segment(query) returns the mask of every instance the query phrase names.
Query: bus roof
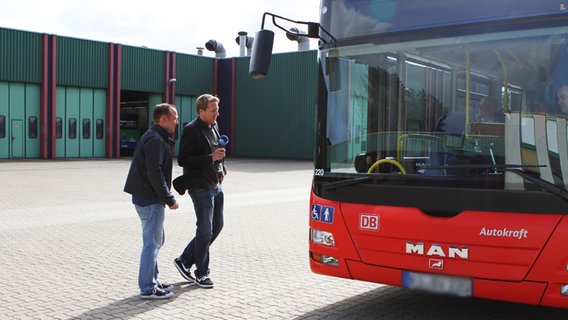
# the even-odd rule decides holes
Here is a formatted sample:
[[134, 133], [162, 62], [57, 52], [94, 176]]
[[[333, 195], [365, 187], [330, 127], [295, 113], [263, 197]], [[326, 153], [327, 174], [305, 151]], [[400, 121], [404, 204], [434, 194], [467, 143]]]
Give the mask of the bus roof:
[[487, 0], [467, 1], [445, 0], [322, 0], [322, 12], [321, 23], [336, 39], [342, 39], [374, 34], [415, 30], [428, 28], [505, 20], [518, 18], [537, 17], [555, 15], [568, 15], [567, 5], [568, 1], [550, 0]]

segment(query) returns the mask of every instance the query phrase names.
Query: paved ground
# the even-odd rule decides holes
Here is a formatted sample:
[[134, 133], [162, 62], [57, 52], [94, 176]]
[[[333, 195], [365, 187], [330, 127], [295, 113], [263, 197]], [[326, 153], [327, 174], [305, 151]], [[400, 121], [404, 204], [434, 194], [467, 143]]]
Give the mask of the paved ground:
[[[160, 254], [161, 279], [176, 284], [176, 298], [169, 301], [143, 301], [138, 298], [137, 271], [141, 241], [139, 219], [122, 188], [130, 160], [72, 161], [25, 161], [0, 163], [0, 191], [2, 206], [0, 210], [0, 247], [3, 263], [4, 290], [11, 293], [0, 295], [0, 319], [9, 314], [14, 318], [144, 318], [151, 319], [288, 318], [302, 315], [317, 308], [334, 284], [323, 281], [315, 288], [306, 284], [317, 282], [318, 277], [309, 273], [307, 257], [307, 218], [309, 185], [311, 177], [311, 162], [240, 160], [227, 161], [230, 171], [224, 187], [226, 195], [226, 227], [212, 249], [212, 277], [216, 285], [212, 291], [185, 285], [171, 262], [181, 251], [194, 232], [195, 219], [190, 197], [180, 197], [180, 210], [166, 212], [166, 242]], [[378, 286], [344, 283], [356, 289], [358, 294]], [[354, 293], [337, 295], [334, 299], [338, 301]], [[182, 172], [176, 166], [174, 176]]]
[[[180, 197], [180, 210], [166, 212], [166, 242], [161, 251], [159, 263], [162, 281], [175, 283], [175, 298], [165, 301], [145, 301], [138, 297], [137, 272], [141, 242], [139, 218], [122, 188], [130, 159], [116, 160], [0, 161], [0, 274], [3, 284], [0, 294], [0, 319], [559, 319], [568, 317], [568, 311], [472, 299], [462, 299], [434, 296], [376, 284], [320, 276], [310, 273], [307, 259], [308, 199], [312, 168], [310, 162], [248, 159], [227, 159], [230, 171], [224, 186], [226, 197], [225, 228], [212, 248], [212, 277], [216, 288], [208, 290], [186, 285], [171, 263], [193, 235], [195, 220], [190, 197]], [[180, 174], [181, 170], [176, 165], [173, 176]]]

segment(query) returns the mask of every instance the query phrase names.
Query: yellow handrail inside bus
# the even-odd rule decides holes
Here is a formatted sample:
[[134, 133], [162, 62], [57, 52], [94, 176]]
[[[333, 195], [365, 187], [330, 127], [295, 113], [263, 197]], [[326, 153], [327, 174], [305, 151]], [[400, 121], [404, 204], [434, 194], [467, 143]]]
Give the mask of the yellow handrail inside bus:
[[368, 173], [372, 173], [376, 168], [378, 165], [386, 163], [392, 164], [396, 166], [401, 172], [402, 174], [406, 174], [406, 171], [402, 165], [397, 161], [393, 159], [382, 159], [377, 161], [369, 168]]
[[402, 141], [410, 136], [407, 134], [403, 134], [399, 136], [397, 140], [397, 148], [396, 153], [397, 151], [396, 160], [400, 162], [402, 160], [401, 155], [402, 149], [405, 143]]
[[504, 83], [504, 90], [505, 90], [503, 94], [503, 111], [504, 113], [508, 113], [508, 104], [509, 106], [508, 100], [509, 96], [508, 87], [508, 74], [506, 66], [502, 57], [498, 51], [494, 49], [494, 51], [498, 58], [501, 63], [503, 69]]

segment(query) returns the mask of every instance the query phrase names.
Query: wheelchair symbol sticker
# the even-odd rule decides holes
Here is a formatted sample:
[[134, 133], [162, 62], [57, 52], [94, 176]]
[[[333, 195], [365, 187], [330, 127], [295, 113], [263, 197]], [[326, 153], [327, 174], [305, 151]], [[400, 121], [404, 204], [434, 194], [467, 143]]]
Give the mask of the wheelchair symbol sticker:
[[334, 207], [322, 206], [315, 204], [313, 205], [312, 206], [311, 215], [311, 219], [314, 220], [323, 222], [328, 223], [333, 223], [334, 217]]

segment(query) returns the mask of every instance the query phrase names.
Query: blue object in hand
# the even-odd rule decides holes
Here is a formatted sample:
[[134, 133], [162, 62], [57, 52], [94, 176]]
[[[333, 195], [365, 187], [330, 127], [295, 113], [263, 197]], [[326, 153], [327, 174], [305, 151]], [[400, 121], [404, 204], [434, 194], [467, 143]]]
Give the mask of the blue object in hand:
[[219, 140], [219, 144], [224, 147], [229, 143], [229, 139], [228, 136], [224, 135], [223, 135], [221, 136], [220, 136]]

